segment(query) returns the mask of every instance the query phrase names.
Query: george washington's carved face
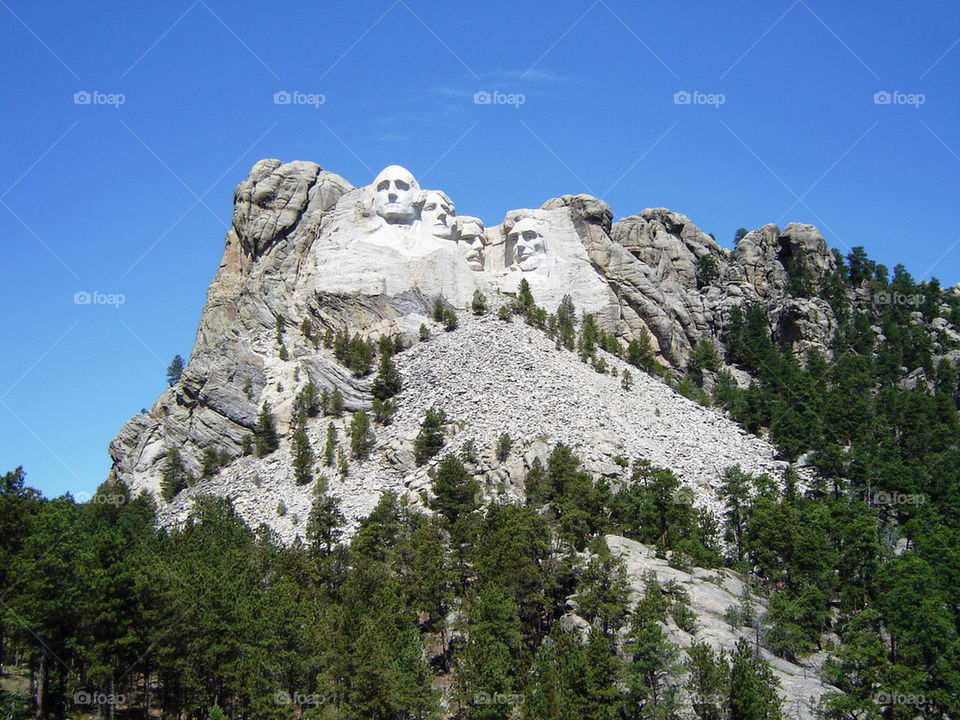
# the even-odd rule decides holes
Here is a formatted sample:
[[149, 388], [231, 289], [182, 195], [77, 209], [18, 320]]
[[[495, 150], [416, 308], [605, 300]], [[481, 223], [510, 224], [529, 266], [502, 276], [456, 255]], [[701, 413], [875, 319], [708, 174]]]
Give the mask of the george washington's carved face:
[[508, 235], [508, 245], [512, 250], [513, 261], [511, 266], [524, 271], [534, 270], [538, 266], [545, 255], [545, 244], [536, 221], [531, 218], [522, 218], [512, 227]]
[[420, 188], [416, 180], [409, 171], [399, 165], [391, 165], [384, 169], [375, 179], [372, 185], [375, 195], [375, 200], [374, 204], [376, 213], [388, 223], [393, 224], [409, 224], [416, 218], [417, 212], [416, 206], [420, 196]]
[[452, 239], [453, 225], [453, 220], [456, 213], [453, 203], [446, 194], [441, 191], [427, 191], [421, 213], [421, 219], [428, 232], [437, 237], [445, 239]]

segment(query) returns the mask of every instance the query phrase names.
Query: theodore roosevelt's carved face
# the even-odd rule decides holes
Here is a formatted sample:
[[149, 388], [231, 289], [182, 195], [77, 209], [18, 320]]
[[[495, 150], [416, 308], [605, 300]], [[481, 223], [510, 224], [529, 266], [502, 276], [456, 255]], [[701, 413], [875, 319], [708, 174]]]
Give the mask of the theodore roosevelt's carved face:
[[531, 218], [522, 218], [512, 227], [508, 235], [508, 246], [512, 248], [513, 258], [512, 267], [525, 271], [534, 270], [545, 256], [545, 244], [536, 221]]
[[421, 219], [427, 231], [437, 237], [445, 239], [451, 239], [453, 230], [453, 219], [456, 213], [453, 204], [447, 195], [441, 191], [429, 191], [425, 194], [425, 198], [421, 213]]
[[389, 224], [409, 224], [416, 218], [417, 212], [416, 206], [420, 196], [420, 188], [416, 180], [409, 171], [399, 165], [391, 165], [384, 169], [374, 180], [373, 187], [375, 194], [375, 212]]
[[484, 269], [485, 250], [483, 234], [483, 226], [479, 218], [465, 217], [457, 218], [456, 227], [459, 243], [463, 251], [468, 264], [472, 270], [479, 271]]

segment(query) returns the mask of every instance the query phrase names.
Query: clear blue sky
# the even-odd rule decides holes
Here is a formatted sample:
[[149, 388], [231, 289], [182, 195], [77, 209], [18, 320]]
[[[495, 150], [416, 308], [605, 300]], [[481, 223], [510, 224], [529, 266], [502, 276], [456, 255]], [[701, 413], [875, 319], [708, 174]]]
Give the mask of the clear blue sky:
[[[494, 224], [511, 208], [535, 206], [562, 193], [591, 192], [609, 201], [617, 218], [654, 206], [670, 206], [728, 245], [737, 227], [796, 221], [818, 224], [832, 247], [866, 246], [870, 256], [891, 266], [902, 261], [917, 279], [936, 276], [946, 285], [960, 281], [960, 101], [960, 6], [954, 1], [909, 2], [800, 0], [753, 2], [489, 2], [277, 3], [206, 0], [155, 3], [0, 0], [0, 59], [4, 68], [0, 112], [0, 231], [5, 292], [0, 367], [0, 471], [24, 464], [29, 482], [49, 494], [92, 492], [109, 471], [108, 443], [129, 416], [152, 404], [165, 385], [165, 368], [174, 353], [189, 354], [207, 285], [216, 271], [232, 209], [232, 190], [260, 157], [312, 160], [359, 186], [390, 162], [408, 166], [425, 186], [446, 189], [461, 212]], [[78, 291], [124, 294], [121, 307], [74, 304]], [[523, 105], [474, 104], [474, 92], [523, 94]], [[323, 105], [274, 104], [275, 92], [323, 94]], [[684, 92], [724, 96], [720, 105], [674, 103], [675, 93]], [[903, 102], [876, 104], [874, 94], [886, 91]], [[79, 92], [91, 93], [89, 105], [74, 102]]]

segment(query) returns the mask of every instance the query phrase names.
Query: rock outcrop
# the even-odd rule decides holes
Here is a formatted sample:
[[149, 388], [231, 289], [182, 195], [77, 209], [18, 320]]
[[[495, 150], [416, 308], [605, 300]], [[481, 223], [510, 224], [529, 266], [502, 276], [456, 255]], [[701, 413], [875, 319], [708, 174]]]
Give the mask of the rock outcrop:
[[[610, 535], [604, 539], [613, 555], [623, 560], [634, 597], [643, 596], [646, 575], [650, 574], [662, 585], [672, 582], [683, 588], [689, 597], [690, 608], [696, 616], [696, 629], [690, 634], [671, 621], [666, 628], [670, 639], [686, 649], [696, 642], [708, 644], [713, 650], [731, 653], [741, 637], [753, 643], [764, 628], [735, 627], [729, 623], [728, 608], [738, 608], [745, 591], [749, 591], [761, 623], [766, 604], [757, 588], [751, 588], [735, 573], [727, 569], [715, 570], [692, 568], [688, 571], [671, 567], [665, 560], [657, 558], [652, 548], [622, 537]], [[819, 677], [824, 654], [815, 654], [801, 666], [773, 655], [761, 645], [757, 651], [768, 662], [779, 684], [779, 692], [783, 701], [782, 712], [784, 717], [802, 720], [814, 720], [820, 697], [831, 692], [839, 692], [838, 688], [824, 683]]]
[[[234, 213], [219, 269], [209, 288], [193, 351], [180, 381], [164, 392], [150, 410], [129, 420], [111, 444], [112, 474], [138, 489], [159, 490], [162, 463], [168, 448], [178, 448], [187, 471], [200, 478], [202, 452], [211, 447], [233, 460], [216, 478], [199, 483], [164, 511], [164, 517], [179, 518], [191, 493], [209, 490], [243, 496], [249, 484], [253, 514], [293, 536], [292, 522], [271, 516], [279, 498], [290, 508], [303, 506], [309, 491], [275, 487], [289, 481], [289, 453], [283, 450], [264, 460], [240, 456], [245, 439], [254, 431], [259, 408], [269, 402], [283, 436], [290, 428], [295, 394], [309, 381], [320, 391], [340, 391], [347, 412], [371, 407], [370, 378], [356, 377], [317, 342], [322, 336], [344, 330], [374, 341], [383, 336], [399, 336], [410, 346], [438, 298], [446, 308], [465, 309], [478, 289], [495, 307], [508, 301], [526, 279], [537, 303], [552, 313], [568, 293], [579, 311], [594, 313], [599, 325], [626, 343], [648, 331], [655, 354], [664, 365], [682, 370], [696, 342], [719, 343], [731, 306], [763, 302], [777, 337], [803, 346], [825, 346], [836, 321], [824, 300], [791, 298], [786, 292], [791, 258], [802, 257], [815, 290], [836, 263], [819, 232], [810, 225], [766, 226], [747, 234], [731, 254], [683, 215], [658, 207], [614, 222], [609, 204], [588, 195], [563, 195], [534, 208], [508, 211], [501, 224], [487, 227], [476, 217], [456, 215], [454, 203], [443, 192], [422, 190], [407, 170], [391, 165], [371, 185], [358, 187], [313, 163], [260, 160], [235, 190]], [[613, 456], [642, 454], [674, 469], [692, 486], [707, 489], [721, 466], [738, 462], [752, 469], [775, 470], [772, 449], [715, 414], [678, 397], [664, 385], [644, 376], [632, 398], [623, 398], [617, 381], [581, 365], [573, 354], [556, 352], [532, 331], [479, 320], [453, 335], [403, 354], [408, 385], [395, 425], [381, 432], [379, 466], [363, 469], [366, 485], [343, 488], [356, 496], [354, 511], [361, 513], [385, 486], [421, 491], [426, 481], [406, 463], [411, 439], [425, 407], [444, 404], [453, 419], [473, 427], [481, 449], [496, 440], [491, 420], [479, 411], [496, 412], [498, 429], [522, 434], [525, 451], [561, 440], [580, 447], [602, 473], [611, 470]], [[523, 465], [486, 468], [518, 492]], [[310, 428], [315, 448], [323, 447], [318, 428]]]

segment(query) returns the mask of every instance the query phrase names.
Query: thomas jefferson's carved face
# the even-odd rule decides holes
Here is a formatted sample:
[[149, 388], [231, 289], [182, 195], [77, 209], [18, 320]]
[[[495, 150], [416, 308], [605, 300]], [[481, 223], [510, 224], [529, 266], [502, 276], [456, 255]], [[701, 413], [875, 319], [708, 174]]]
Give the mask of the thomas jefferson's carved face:
[[511, 229], [508, 236], [508, 241], [513, 247], [513, 265], [524, 271], [534, 270], [545, 256], [545, 249], [544, 240], [539, 230], [537, 222], [531, 218], [521, 218]]
[[420, 187], [411, 173], [403, 167], [396, 165], [391, 165], [384, 169], [374, 180], [373, 187], [375, 194], [375, 212], [390, 224], [407, 224], [413, 221], [417, 215], [416, 205], [420, 195]]
[[452, 239], [453, 219], [456, 213], [453, 204], [445, 194], [439, 191], [427, 191], [421, 214], [421, 219], [428, 231], [435, 236], [445, 239]]

